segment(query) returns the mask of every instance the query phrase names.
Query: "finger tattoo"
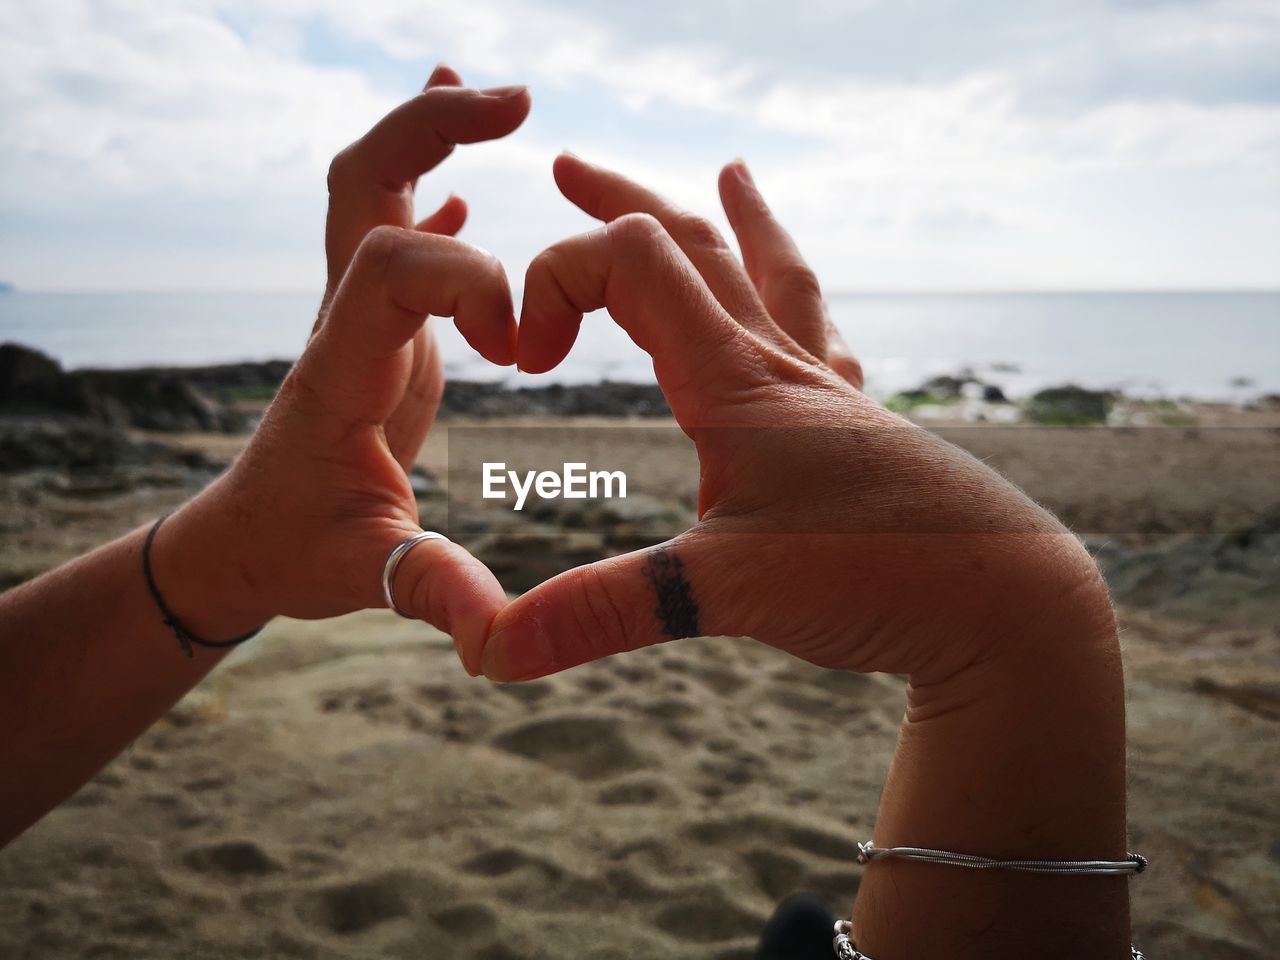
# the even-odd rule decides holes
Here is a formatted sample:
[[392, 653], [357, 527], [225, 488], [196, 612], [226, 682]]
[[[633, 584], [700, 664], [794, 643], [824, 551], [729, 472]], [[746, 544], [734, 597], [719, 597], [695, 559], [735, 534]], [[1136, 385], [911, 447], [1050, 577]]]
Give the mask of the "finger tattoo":
[[699, 609], [691, 591], [690, 585], [684, 574], [684, 563], [675, 552], [665, 547], [657, 547], [650, 551], [643, 573], [654, 589], [657, 599], [655, 613], [669, 638], [677, 639], [701, 635], [698, 620]]

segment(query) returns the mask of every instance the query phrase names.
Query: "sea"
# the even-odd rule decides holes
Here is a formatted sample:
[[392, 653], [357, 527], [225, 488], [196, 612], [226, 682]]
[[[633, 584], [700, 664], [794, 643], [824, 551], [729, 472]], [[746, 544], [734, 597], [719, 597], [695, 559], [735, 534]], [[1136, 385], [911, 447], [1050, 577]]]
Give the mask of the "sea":
[[[1119, 390], [1134, 396], [1245, 402], [1260, 394], [1280, 393], [1280, 290], [1241, 292], [1110, 292], [847, 294], [828, 296], [831, 316], [865, 366], [868, 391], [882, 397], [916, 386], [931, 376], [969, 371], [1013, 396], [1024, 396], [1045, 386], [1068, 383]], [[314, 319], [318, 296], [305, 293], [86, 293], [18, 291], [0, 294], [0, 339], [39, 348], [68, 367], [120, 368], [153, 365], [193, 365], [297, 357]], [[603, 312], [585, 318], [575, 349], [557, 370], [537, 377], [490, 365], [471, 350], [448, 320], [432, 320], [440, 336], [448, 377], [532, 385], [540, 383], [653, 382], [651, 362]]]

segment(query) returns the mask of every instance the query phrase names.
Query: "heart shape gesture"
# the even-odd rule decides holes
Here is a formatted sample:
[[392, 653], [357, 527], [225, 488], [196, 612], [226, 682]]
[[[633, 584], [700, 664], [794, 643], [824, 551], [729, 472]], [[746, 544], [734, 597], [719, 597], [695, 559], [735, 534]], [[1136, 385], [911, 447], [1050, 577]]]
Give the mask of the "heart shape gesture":
[[583, 314], [603, 306], [648, 354], [677, 421], [695, 442], [701, 465], [699, 523], [669, 544], [570, 570], [510, 603], [489, 570], [460, 546], [434, 540], [409, 553], [395, 575], [402, 610], [450, 633], [469, 672], [504, 681], [536, 678], [618, 652], [694, 634], [749, 636], [826, 667], [909, 674], [920, 691], [1006, 650], [1033, 625], [1052, 617], [1092, 635], [1106, 635], [1111, 617], [1095, 566], [1076, 540], [1052, 518], [984, 464], [885, 410], [861, 392], [861, 369], [828, 318], [817, 280], [739, 162], [724, 168], [718, 186], [745, 261], [739, 262], [714, 227], [625, 178], [565, 154], [554, 164], [557, 183], [568, 198], [607, 226], [549, 247], [528, 268], [518, 333], [507, 278], [495, 257], [453, 238], [466, 213], [455, 198], [414, 228], [411, 196], [417, 179], [459, 144], [502, 136], [521, 124], [531, 104], [524, 88], [472, 91], [442, 66], [421, 95], [399, 107], [335, 159], [330, 174], [329, 281], [315, 334], [243, 456], [222, 479], [169, 522], [216, 530], [236, 577], [273, 586], [239, 617], [247, 627], [280, 614], [313, 619], [384, 604], [377, 575], [390, 550], [418, 530], [416, 504], [406, 475], [436, 414], [442, 383], [439, 357], [424, 318], [450, 315], [468, 341], [488, 360], [536, 372], [552, 369], [569, 352]]
[[[925, 846], [1009, 858], [1118, 860], [1125, 854], [1123, 684], [1108, 594], [1088, 553], [1057, 521], [984, 464], [885, 410], [862, 393], [862, 371], [829, 320], [817, 280], [739, 162], [721, 171], [720, 196], [744, 257], [741, 263], [714, 228], [631, 181], [566, 154], [554, 166], [561, 192], [606, 226], [551, 246], [529, 265], [518, 327], [507, 277], [496, 258], [453, 237], [467, 211], [456, 197], [415, 226], [411, 196], [417, 179], [461, 144], [500, 137], [519, 127], [531, 105], [524, 89], [466, 90], [454, 71], [439, 67], [421, 94], [395, 110], [333, 161], [327, 226], [328, 282], [316, 329], [242, 456], [214, 483], [146, 537], [136, 532], [7, 596], [4, 702], [6, 792], [0, 788], [0, 841], [12, 836], [85, 780], [207, 671], [236, 639], [277, 615], [316, 619], [384, 605], [379, 574], [393, 549], [421, 531], [408, 472], [436, 415], [443, 385], [440, 358], [424, 319], [451, 316], [468, 342], [491, 362], [545, 372], [567, 356], [584, 314], [603, 306], [652, 359], [657, 380], [700, 459], [699, 522], [669, 543], [564, 572], [510, 603], [492, 573], [462, 547], [437, 538], [407, 553], [394, 576], [399, 608], [450, 633], [466, 669], [499, 681], [529, 680], [623, 651], [694, 635], [748, 636], [825, 667], [908, 675], [907, 716], [875, 827], [876, 846]], [[901, 862], [875, 865], [860, 886], [855, 915], [859, 947], [876, 956], [1120, 956], [1129, 931], [1125, 891], [1096, 881], [1060, 886]], [[191, 658], [155, 656], [155, 643], [176, 621], [204, 642]], [[137, 572], [141, 554], [155, 599], [154, 604]]]

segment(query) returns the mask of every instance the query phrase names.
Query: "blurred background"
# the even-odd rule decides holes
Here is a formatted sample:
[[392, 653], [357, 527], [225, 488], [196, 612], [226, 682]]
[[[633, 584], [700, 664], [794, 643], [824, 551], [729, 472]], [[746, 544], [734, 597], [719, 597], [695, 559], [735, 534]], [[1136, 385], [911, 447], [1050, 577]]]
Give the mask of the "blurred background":
[[[0, 277], [18, 292], [0, 301], [0, 337], [32, 343], [69, 365], [125, 366], [296, 356], [323, 283], [324, 176], [329, 158], [393, 105], [417, 91], [436, 62], [448, 61], [473, 85], [530, 84], [535, 106], [527, 124], [510, 139], [459, 151], [419, 186], [423, 211], [454, 190], [472, 202], [464, 237], [499, 254], [516, 284], [535, 252], [589, 223], [554, 190], [549, 163], [563, 148], [619, 169], [720, 222], [714, 177], [724, 161], [744, 157], [823, 280], [837, 320], [867, 363], [871, 389], [885, 395], [961, 366], [1016, 365], [1000, 382], [1016, 393], [1071, 378], [1090, 386], [1228, 400], [1280, 390], [1280, 301], [1272, 291], [1280, 282], [1280, 8], [1271, 0], [1086, 0], [1079, 2], [800, 0], [785, 6], [734, 2], [611, 4], [557, 0], [452, 3], [435, 0], [11, 1], [0, 7]], [[604, 322], [591, 322], [583, 346], [552, 380], [649, 379], [648, 365]], [[472, 378], [500, 377], [446, 334], [451, 373]]]
[[[564, 148], [625, 172], [722, 225], [714, 184], [721, 164], [742, 156], [822, 279], [833, 317], [866, 367], [868, 393], [1000, 469], [1083, 537], [1107, 576], [1121, 621], [1128, 687], [1131, 842], [1153, 865], [1133, 886], [1135, 938], [1151, 957], [1273, 960], [1280, 937], [1280, 482], [1280, 3], [1270, 0], [827, 0], [610, 3], [557, 0], [0, 0], [0, 589], [20, 583], [174, 508], [219, 474], [237, 456], [306, 340], [321, 296], [328, 160], [447, 61], [473, 86], [529, 84], [533, 114], [511, 138], [460, 149], [418, 184], [422, 212], [456, 191], [471, 204], [463, 237], [500, 255], [515, 286], [538, 250], [592, 224], [556, 193], [550, 163]], [[0, 957], [376, 958], [750, 960], [758, 930], [781, 897], [807, 890], [845, 916], [859, 883], [854, 841], [868, 837], [903, 713], [903, 679], [822, 671], [745, 639], [706, 638], [642, 650], [537, 682], [501, 687], [464, 676], [448, 636], [377, 609], [319, 623], [275, 620], [76, 795], [0, 854]], [[562, 367], [538, 378], [488, 366], [438, 322], [449, 379], [440, 416], [411, 475], [424, 528], [446, 530], [519, 592], [569, 567], [662, 542], [696, 522], [698, 468], [689, 440], [672, 422], [647, 358], [599, 314]], [[522, 471], [578, 462], [628, 473], [626, 500], [532, 501], [521, 513], [476, 497], [482, 460]]]

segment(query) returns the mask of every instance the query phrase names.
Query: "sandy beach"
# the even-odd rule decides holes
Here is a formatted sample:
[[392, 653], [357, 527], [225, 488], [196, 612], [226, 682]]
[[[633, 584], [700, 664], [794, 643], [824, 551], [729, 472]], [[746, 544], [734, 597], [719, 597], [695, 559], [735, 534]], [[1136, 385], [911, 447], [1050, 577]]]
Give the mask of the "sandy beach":
[[[0, 854], [0, 955], [17, 958], [419, 957], [518, 960], [549, 957], [748, 959], [762, 923], [782, 896], [808, 890], [845, 916], [858, 887], [855, 841], [868, 838], [904, 704], [900, 678], [825, 672], [745, 639], [710, 638], [665, 645], [523, 685], [498, 686], [465, 676], [445, 635], [378, 610], [326, 622], [277, 621], [227, 662], [80, 792]], [[1090, 539], [1117, 592], [1128, 673], [1132, 843], [1154, 866], [1133, 884], [1136, 939], [1152, 957], [1263, 958], [1280, 942], [1280, 833], [1274, 807], [1280, 781], [1279, 499], [1280, 435], [1275, 414], [1207, 406], [1174, 427], [1045, 429], [932, 419], [929, 424], [991, 462]], [[445, 524], [516, 590], [572, 564], [666, 539], [691, 520], [697, 467], [687, 440], [667, 420], [598, 417], [447, 419], [423, 450], [420, 498], [424, 525]], [[167, 460], [89, 476], [40, 468], [0, 475], [2, 577], [13, 584], [143, 522], [186, 497], [244, 445], [244, 433], [133, 431], [130, 438], [185, 451], [185, 468]], [[475, 469], [450, 460], [478, 431], [520, 461], [525, 443], [553, 461], [572, 449], [627, 463], [636, 496], [609, 504], [538, 504], [519, 515], [469, 500]]]

